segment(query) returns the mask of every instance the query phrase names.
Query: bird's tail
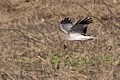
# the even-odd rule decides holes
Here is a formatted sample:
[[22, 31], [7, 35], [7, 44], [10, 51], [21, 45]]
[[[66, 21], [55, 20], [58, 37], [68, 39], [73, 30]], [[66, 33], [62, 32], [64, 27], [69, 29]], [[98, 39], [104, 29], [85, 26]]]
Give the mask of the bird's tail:
[[101, 39], [97, 37], [90, 37], [95, 40], [97, 39]]

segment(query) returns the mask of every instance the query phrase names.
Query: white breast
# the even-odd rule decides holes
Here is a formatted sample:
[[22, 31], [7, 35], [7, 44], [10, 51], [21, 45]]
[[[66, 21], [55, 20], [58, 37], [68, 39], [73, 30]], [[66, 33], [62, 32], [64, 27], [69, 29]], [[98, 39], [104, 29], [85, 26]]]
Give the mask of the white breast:
[[69, 40], [83, 40], [94, 39], [96, 37], [89, 36], [85, 36], [78, 33], [72, 33], [65, 35], [64, 39]]

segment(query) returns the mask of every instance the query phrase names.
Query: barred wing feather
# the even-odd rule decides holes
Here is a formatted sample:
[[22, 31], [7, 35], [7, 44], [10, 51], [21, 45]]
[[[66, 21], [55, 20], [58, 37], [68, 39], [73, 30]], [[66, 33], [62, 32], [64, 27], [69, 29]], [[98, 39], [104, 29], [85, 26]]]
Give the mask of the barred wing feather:
[[93, 19], [92, 21], [92, 18], [90, 18], [86, 17], [85, 19], [81, 20], [80, 20], [74, 25], [73, 26], [71, 29], [71, 31], [76, 32], [83, 34], [86, 34], [88, 25], [91, 23], [92, 23]]
[[66, 18], [62, 20], [60, 24], [60, 28], [63, 32], [68, 33], [69, 29], [70, 31], [73, 25], [72, 22], [69, 18]]

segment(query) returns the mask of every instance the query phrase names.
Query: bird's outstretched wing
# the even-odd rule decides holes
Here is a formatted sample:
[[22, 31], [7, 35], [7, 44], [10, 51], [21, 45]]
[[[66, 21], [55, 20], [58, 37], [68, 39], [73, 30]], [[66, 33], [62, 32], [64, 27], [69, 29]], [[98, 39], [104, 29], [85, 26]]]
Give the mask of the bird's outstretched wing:
[[90, 23], [92, 23], [93, 19], [92, 21], [92, 18], [90, 18], [86, 17], [85, 19], [81, 20], [80, 20], [74, 25], [73, 26], [71, 29], [71, 31], [80, 33], [85, 35], [87, 31], [87, 28]]
[[60, 28], [63, 32], [68, 33], [68, 32], [72, 27], [73, 26], [72, 22], [69, 18], [65, 18], [61, 21], [60, 26]]

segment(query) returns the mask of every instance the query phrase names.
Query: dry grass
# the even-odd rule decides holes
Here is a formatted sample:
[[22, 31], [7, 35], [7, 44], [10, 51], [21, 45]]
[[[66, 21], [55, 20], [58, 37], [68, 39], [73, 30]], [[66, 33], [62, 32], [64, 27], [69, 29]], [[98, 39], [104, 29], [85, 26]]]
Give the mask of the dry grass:
[[[117, 0], [117, 3], [114, 3], [113, 0], [75, 0], [6, 0], [0, 0], [0, 7], [0, 80], [119, 80], [120, 78], [120, 22], [120, 1]], [[94, 21], [90, 26], [88, 33], [99, 38], [98, 40], [82, 41], [84, 42], [78, 41], [72, 42], [68, 41], [64, 41], [62, 38], [63, 33], [59, 29], [59, 23], [62, 18], [66, 17], [70, 17], [73, 21], [77, 21], [77, 20], [88, 16], [92, 17]]]

